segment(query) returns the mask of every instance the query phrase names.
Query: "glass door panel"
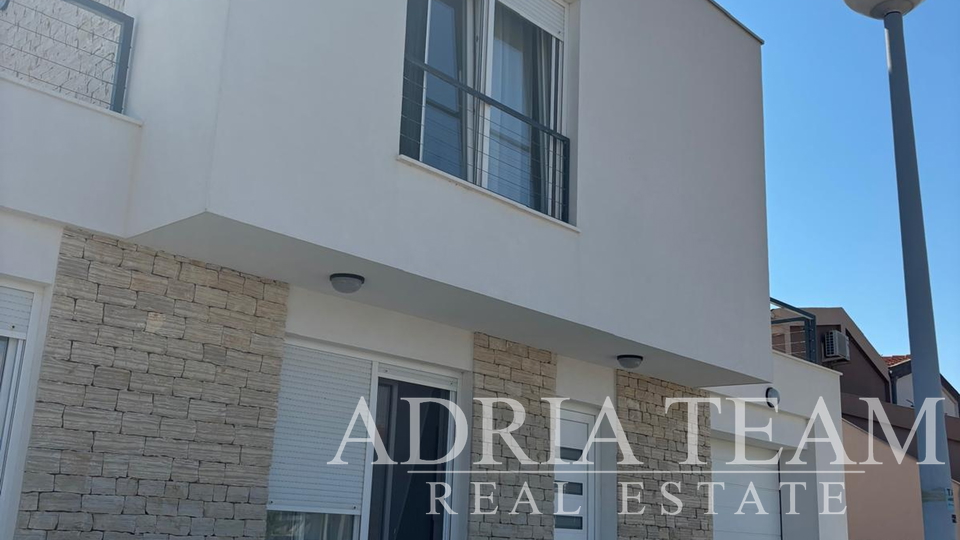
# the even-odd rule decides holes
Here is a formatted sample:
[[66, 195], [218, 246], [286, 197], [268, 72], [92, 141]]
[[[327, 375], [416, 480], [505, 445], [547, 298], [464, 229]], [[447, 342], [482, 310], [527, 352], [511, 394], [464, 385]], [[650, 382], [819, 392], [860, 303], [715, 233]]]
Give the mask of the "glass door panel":
[[[408, 382], [381, 378], [379, 383], [376, 416], [378, 432], [391, 458], [398, 463], [393, 465], [375, 464], [373, 470], [369, 540], [444, 540], [447, 518], [444, 512], [430, 516], [430, 482], [444, 482], [446, 477], [446, 465], [410, 465], [400, 463], [410, 458], [411, 426], [410, 404], [403, 398], [426, 398], [451, 399], [451, 391]], [[448, 432], [451, 419], [448, 408], [434, 403], [422, 404], [420, 426], [413, 426], [420, 437], [420, 454], [422, 460], [436, 460], [447, 454], [450, 448]]]

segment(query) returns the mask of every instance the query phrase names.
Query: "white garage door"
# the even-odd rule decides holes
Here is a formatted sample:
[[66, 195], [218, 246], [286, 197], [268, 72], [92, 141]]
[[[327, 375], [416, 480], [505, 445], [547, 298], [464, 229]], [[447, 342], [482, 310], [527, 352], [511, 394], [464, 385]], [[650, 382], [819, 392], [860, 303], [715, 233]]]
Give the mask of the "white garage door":
[[[715, 488], [714, 540], [781, 540], [780, 499], [778, 465], [728, 465], [734, 459], [734, 444], [726, 441], [712, 440], [712, 464], [714, 473], [713, 482], [724, 482], [726, 489]], [[743, 506], [743, 515], [736, 515], [752, 481], [760, 502], [766, 515], [761, 515], [755, 504], [749, 503]], [[747, 446], [746, 458], [752, 460], [761, 460], [773, 458], [775, 452], [760, 448]]]

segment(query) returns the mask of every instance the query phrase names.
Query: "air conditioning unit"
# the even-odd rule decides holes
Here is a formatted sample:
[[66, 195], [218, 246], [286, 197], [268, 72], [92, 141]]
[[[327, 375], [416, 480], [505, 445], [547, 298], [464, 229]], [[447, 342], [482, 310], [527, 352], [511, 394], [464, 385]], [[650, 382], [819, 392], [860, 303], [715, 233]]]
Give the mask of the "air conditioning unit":
[[837, 363], [849, 361], [850, 356], [849, 349], [849, 339], [844, 332], [836, 330], [831, 330], [824, 335], [824, 358], [825, 362]]

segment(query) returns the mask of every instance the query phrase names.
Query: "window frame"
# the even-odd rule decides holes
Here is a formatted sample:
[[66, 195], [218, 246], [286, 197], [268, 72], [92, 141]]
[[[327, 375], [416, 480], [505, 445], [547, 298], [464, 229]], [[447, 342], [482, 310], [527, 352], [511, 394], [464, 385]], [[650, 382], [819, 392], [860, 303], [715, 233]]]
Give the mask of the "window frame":
[[[378, 388], [381, 378], [402, 381], [451, 391], [451, 400], [465, 412], [468, 422], [468, 438], [472, 432], [472, 385], [465, 384], [466, 373], [459, 370], [386, 353], [372, 351], [330, 342], [289, 336], [284, 340], [287, 344], [336, 355], [356, 358], [372, 363], [369, 409], [375, 413], [378, 403]], [[469, 468], [471, 455], [468, 447], [447, 464], [447, 472], [443, 480], [451, 486], [450, 504], [457, 512], [457, 516], [444, 512], [444, 540], [465, 537], [468, 525], [467, 514], [469, 490], [469, 479], [466, 475], [454, 474], [450, 471]], [[360, 511], [356, 515], [355, 540], [368, 539], [372, 497], [374, 449], [372, 444], [367, 444], [363, 482], [363, 496]], [[454, 417], [450, 415], [448, 434], [453, 432]], [[268, 504], [268, 510], [283, 510], [280, 508], [271, 508]]]
[[[457, 74], [456, 79], [468, 79], [472, 65], [475, 60], [472, 54], [472, 40], [467, 38], [472, 34], [474, 22], [471, 15], [471, 8], [474, 0], [464, 0], [463, 11], [460, 15], [462, 27], [462, 42], [456, 43], [458, 58], [462, 66], [462, 73]], [[419, 161], [424, 163], [425, 132], [428, 108], [432, 106], [444, 113], [450, 114], [441, 103], [432, 102], [428, 94], [429, 75], [424, 72], [420, 104], [421, 113], [419, 134]], [[460, 92], [458, 90], [457, 95], [460, 125], [460, 134], [463, 144], [460, 150], [460, 168], [469, 174], [470, 166], [468, 157], [469, 149], [466, 142], [469, 135], [468, 122], [469, 112]], [[432, 19], [434, 15], [433, 0], [426, 0], [425, 28], [424, 39], [424, 55], [423, 62], [429, 65], [430, 51], [430, 31]], [[469, 81], [460, 81], [467, 85]], [[446, 3], [446, 0], [436, 0]]]
[[[463, 66], [460, 82], [486, 96], [491, 96], [493, 88], [493, 58], [496, 11], [498, 4], [511, 11], [532, 25], [553, 36], [558, 45], [555, 49], [554, 67], [560, 73], [554, 73], [552, 93], [558, 102], [550, 110], [558, 116], [553, 130], [567, 139], [566, 154], [561, 163], [563, 170], [558, 181], [551, 182], [541, 178], [542, 192], [534, 205], [519, 201], [490, 188], [489, 176], [491, 116], [492, 106], [486, 103], [475, 103], [465, 99], [461, 113], [461, 166], [465, 174], [458, 176], [424, 160], [424, 144], [426, 128], [427, 90], [428, 75], [424, 74], [420, 103], [419, 136], [417, 157], [411, 159], [440, 174], [478, 186], [510, 201], [565, 224], [574, 226], [575, 214], [574, 175], [572, 169], [573, 139], [567, 134], [572, 108], [569, 97], [572, 81], [571, 69], [575, 63], [571, 46], [577, 39], [571, 35], [572, 0], [547, 0], [563, 9], [563, 27], [559, 35], [543, 24], [519, 11], [509, 3], [498, 0], [464, 0], [464, 43], [460, 44]], [[426, 0], [427, 5], [425, 26], [423, 64], [429, 64], [430, 20], [432, 0]], [[401, 98], [401, 156], [408, 156], [402, 149], [404, 116], [402, 106], [406, 98]], [[539, 120], [541, 124], [550, 127], [549, 120]]]
[[313, 512], [297, 510], [283, 510], [276, 508], [278, 509], [268, 509], [267, 525], [269, 533], [269, 512], [278, 512], [298, 514], [304, 515], [311, 514], [322, 516], [345, 516], [351, 518], [353, 522], [352, 530], [354, 531], [351, 540], [359, 540], [359, 515], [355, 514], [339, 514], [323, 512]]
[[[494, 59], [496, 12], [498, 5], [510, 11], [530, 24], [553, 36], [559, 44], [558, 54], [560, 59], [554, 61], [561, 71], [551, 82], [552, 88], [551, 94], [557, 96], [558, 103], [555, 111], [559, 117], [555, 130], [561, 134], [566, 134], [567, 112], [567, 102], [566, 95], [568, 80], [567, 72], [568, 64], [568, 56], [566, 52], [570, 13], [570, 4], [563, 0], [549, 0], [563, 8], [564, 27], [562, 37], [554, 35], [551, 31], [522, 13], [509, 3], [498, 0], [486, 0], [486, 9], [483, 26], [485, 50], [482, 56], [484, 73], [483, 78], [483, 88], [479, 90], [486, 96], [493, 97]], [[490, 188], [489, 178], [490, 174], [489, 160], [491, 148], [491, 130], [493, 106], [485, 103], [480, 105], [482, 109], [481, 115], [483, 133], [481, 134], [483, 147], [481, 153], [483, 162], [479, 169], [479, 178], [474, 180], [476, 184], [495, 193], [501, 194]], [[558, 203], [553, 198], [553, 194], [544, 183], [545, 192], [540, 194], [542, 208], [533, 207], [523, 203], [519, 203], [552, 217], [551, 209]], [[467, 60], [476, 63], [479, 57], [475, 53]], [[569, 193], [571, 181], [568, 170], [566, 188]], [[469, 34], [477, 35], [475, 26], [467, 29]], [[549, 121], [540, 118], [539, 122], [549, 127]], [[485, 0], [465, 0], [472, 3]]]
[[[0, 328], [0, 335], [18, 341], [20, 369], [15, 394], [14, 408], [11, 417], [10, 442], [5, 449], [5, 455], [0, 462], [0, 538], [13, 533], [20, 501], [20, 494], [26, 459], [27, 447], [39, 375], [39, 369], [43, 347], [42, 339], [46, 332], [52, 286], [31, 283], [0, 275], [0, 285], [33, 294], [29, 322], [26, 332]], [[6, 428], [0, 421], [0, 428]]]
[[[0, 493], [4, 488], [8, 458], [13, 442], [12, 432], [17, 416], [19, 395], [22, 388], [25, 350], [25, 334], [0, 329], [0, 339], [5, 340], [4, 356], [0, 361]], [[4, 380], [8, 378], [9, 385], [5, 387]]]

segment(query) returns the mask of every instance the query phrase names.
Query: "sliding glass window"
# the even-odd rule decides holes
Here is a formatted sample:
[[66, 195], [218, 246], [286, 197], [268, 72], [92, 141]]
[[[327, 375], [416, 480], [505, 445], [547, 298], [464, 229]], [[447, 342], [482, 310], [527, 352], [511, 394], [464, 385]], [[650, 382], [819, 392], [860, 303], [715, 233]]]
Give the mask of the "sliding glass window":
[[508, 199], [566, 221], [568, 199], [569, 139], [560, 133], [562, 124], [562, 36], [565, 20], [565, 7], [554, 0], [408, 0], [400, 153], [464, 180], [480, 185]]
[[[491, 88], [491, 96], [501, 103], [540, 123], [549, 122], [553, 112], [551, 107], [556, 105], [557, 82], [551, 69], [557, 49], [553, 37], [509, 8], [497, 2], [495, 9]], [[497, 107], [489, 107], [490, 128], [489, 137], [489, 163], [486, 176], [489, 189], [532, 208], [541, 209], [546, 205], [543, 180], [548, 177], [551, 160], [549, 136], [529, 124]]]
[[[407, 155], [460, 178], [465, 178], [465, 145], [463, 96], [456, 86], [416, 66], [407, 64], [405, 70], [403, 114], [404, 123], [401, 133], [401, 153]], [[461, 82], [464, 71], [464, 29], [465, 23], [464, 0], [410, 0], [408, 7], [408, 25], [414, 25], [414, 32], [407, 31], [406, 53], [419, 59], [426, 59], [426, 63], [451, 79]]]

